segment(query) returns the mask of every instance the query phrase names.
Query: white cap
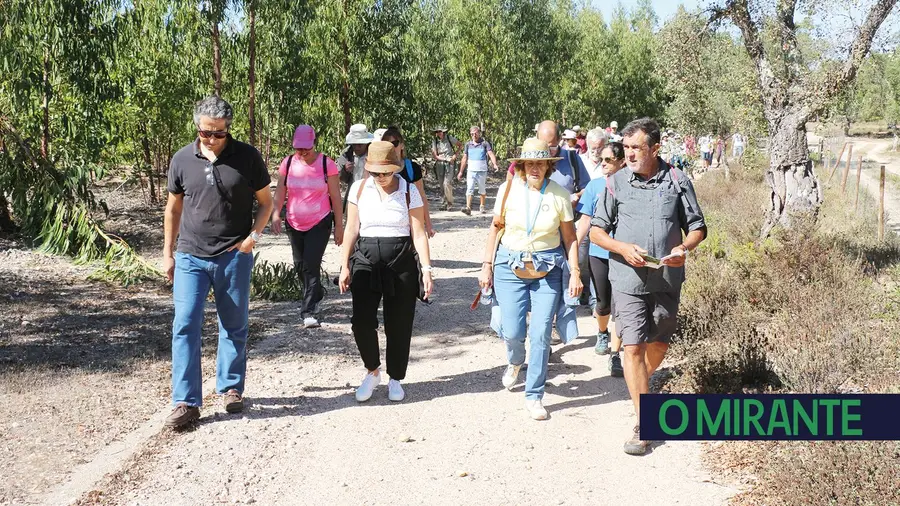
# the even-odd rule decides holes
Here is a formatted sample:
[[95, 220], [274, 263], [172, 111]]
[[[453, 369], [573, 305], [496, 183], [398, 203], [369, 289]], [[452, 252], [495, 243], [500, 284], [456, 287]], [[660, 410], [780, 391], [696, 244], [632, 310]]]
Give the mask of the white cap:
[[379, 128], [373, 132], [373, 141], [381, 141], [383, 136], [387, 129], [385, 128]]
[[618, 128], [618, 124], [617, 121], [611, 121], [610, 126], [612, 128]]
[[581, 131], [581, 127], [577, 125], [573, 127], [572, 128], [572, 132], [573, 130], [576, 134]]
[[370, 144], [373, 140], [373, 134], [367, 131], [367, 128], [365, 124], [355, 124], [350, 127], [350, 130], [345, 139], [345, 143], [349, 145], [358, 144]]
[[572, 130], [567, 129], [566, 131], [565, 129], [563, 134], [562, 139], [577, 139], [577, 137], [576, 133]]

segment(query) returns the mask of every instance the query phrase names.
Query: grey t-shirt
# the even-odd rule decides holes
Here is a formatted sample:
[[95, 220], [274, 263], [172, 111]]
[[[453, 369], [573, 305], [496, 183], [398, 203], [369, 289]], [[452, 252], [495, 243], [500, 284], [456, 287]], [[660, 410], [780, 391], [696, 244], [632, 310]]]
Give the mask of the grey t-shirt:
[[[637, 245], [648, 251], [649, 255], [660, 258], [668, 254], [683, 241], [682, 233], [707, 228], [691, 181], [684, 172], [672, 168], [658, 157], [659, 170], [656, 175], [646, 180], [639, 177], [626, 167], [607, 178], [607, 190], [599, 197], [591, 224], [615, 235], [616, 240]], [[615, 291], [636, 295], [660, 292], [679, 292], [685, 276], [684, 267], [675, 268], [665, 266], [655, 269], [647, 267], [635, 268], [628, 264], [621, 255], [611, 253], [609, 279]]]
[[269, 186], [270, 176], [261, 156], [253, 146], [234, 140], [229, 135], [226, 147], [214, 163], [208, 161], [201, 153], [197, 141], [182, 148], [172, 158], [168, 175], [167, 189], [171, 193], [185, 195], [177, 246], [177, 251], [201, 257], [212, 257], [220, 254], [249, 235], [252, 228], [254, 193]]

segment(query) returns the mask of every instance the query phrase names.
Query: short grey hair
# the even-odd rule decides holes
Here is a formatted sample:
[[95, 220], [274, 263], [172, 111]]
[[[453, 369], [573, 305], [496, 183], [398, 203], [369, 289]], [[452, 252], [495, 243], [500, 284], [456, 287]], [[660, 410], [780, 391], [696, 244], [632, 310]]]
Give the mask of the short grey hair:
[[597, 127], [589, 131], [586, 136], [586, 141], [589, 145], [594, 142], [598, 141], [602, 141], [603, 146], [607, 144], [609, 140], [609, 136], [604, 128]]
[[213, 119], [222, 119], [226, 120], [226, 128], [231, 126], [233, 119], [233, 108], [229, 103], [220, 97], [216, 96], [208, 96], [197, 102], [194, 107], [193, 118], [194, 124], [199, 127], [200, 118], [204, 116]]

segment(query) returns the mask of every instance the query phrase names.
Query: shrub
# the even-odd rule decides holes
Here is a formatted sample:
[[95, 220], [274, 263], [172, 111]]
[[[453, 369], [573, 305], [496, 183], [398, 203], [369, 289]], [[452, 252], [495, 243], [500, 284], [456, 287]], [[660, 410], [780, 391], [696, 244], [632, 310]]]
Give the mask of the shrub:
[[260, 261], [257, 252], [251, 278], [251, 297], [274, 301], [286, 301], [301, 300], [303, 293], [303, 289], [293, 265], [280, 262], [271, 264], [266, 261]]

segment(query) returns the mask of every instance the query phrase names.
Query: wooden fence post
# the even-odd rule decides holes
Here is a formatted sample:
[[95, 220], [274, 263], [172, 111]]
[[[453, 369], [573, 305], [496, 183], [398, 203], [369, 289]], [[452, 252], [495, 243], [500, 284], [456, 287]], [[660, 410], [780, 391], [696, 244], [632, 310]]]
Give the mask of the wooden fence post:
[[856, 192], [854, 204], [854, 212], [856, 213], [858, 208], [859, 194], [860, 191], [861, 173], [863, 162], [863, 155], [860, 155], [858, 165], [856, 185]]
[[853, 146], [852, 142], [849, 146], [848, 155], [848, 160], [845, 168], [843, 172], [841, 187], [841, 191], [842, 197], [845, 193], [846, 185], [852, 161], [852, 154]]
[[880, 192], [879, 199], [878, 222], [878, 240], [880, 241], [884, 240], [884, 230], [885, 208], [885, 165], [881, 165], [880, 170]]
[[848, 144], [845, 142], [830, 172], [830, 176], [826, 182], [826, 186], [830, 182], [835, 173], [844, 152]]

